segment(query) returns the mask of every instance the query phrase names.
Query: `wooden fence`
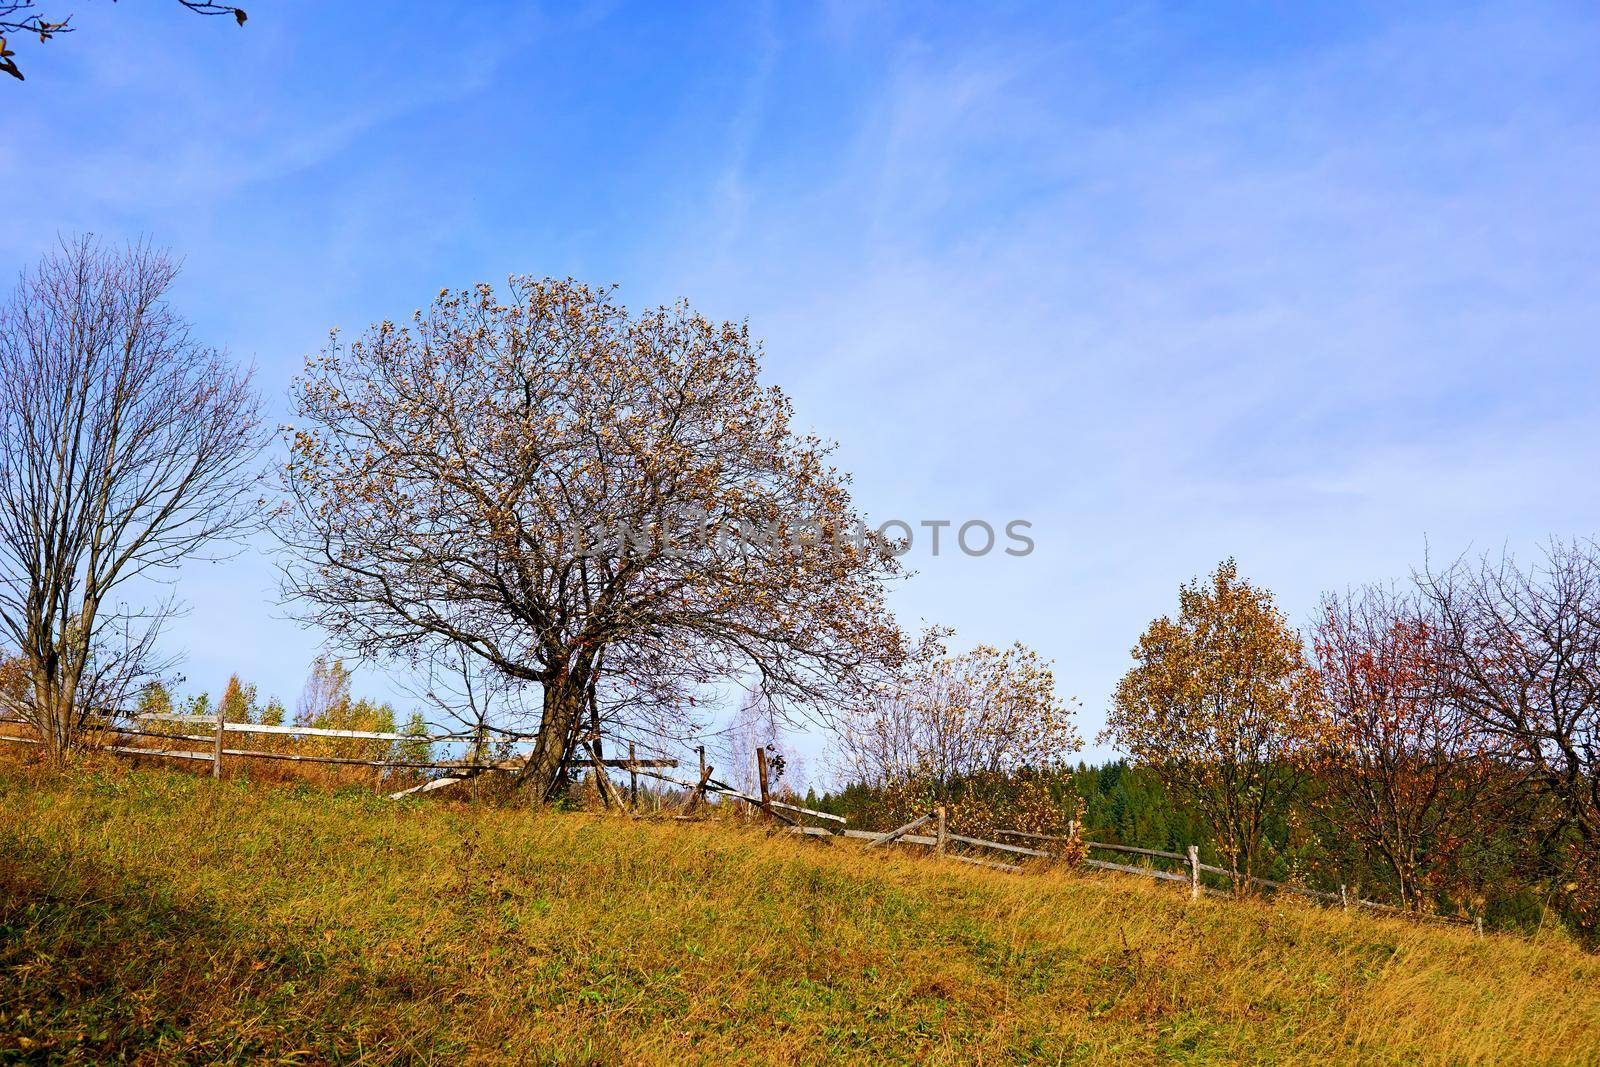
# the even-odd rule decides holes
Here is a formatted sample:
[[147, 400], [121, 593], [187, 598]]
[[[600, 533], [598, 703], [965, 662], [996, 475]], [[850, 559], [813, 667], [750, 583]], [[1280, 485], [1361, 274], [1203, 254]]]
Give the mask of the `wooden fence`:
[[[601, 737], [587, 735], [568, 758], [570, 767], [593, 769], [605, 803], [636, 807], [640, 775], [673, 785], [687, 792], [680, 818], [689, 817], [711, 794], [741, 802], [798, 835], [826, 839], [838, 837], [865, 841], [868, 849], [897, 844], [929, 847], [940, 858], [1012, 873], [1023, 873], [1027, 868], [1011, 860], [1059, 858], [1045, 848], [984, 839], [953, 832], [948, 826], [946, 809], [938, 807], [899, 827], [882, 833], [848, 827], [848, 819], [775, 798], [771, 793], [766, 752], [758, 747], [755, 753], [758, 789], [754, 795], [713, 776], [703, 745], [698, 750], [698, 775], [694, 782], [665, 772], [680, 766], [676, 758], [637, 758], [634, 742], [627, 743], [628, 759], [601, 759]], [[444, 772], [439, 776], [388, 794], [396, 800], [465, 782], [484, 773], [518, 771], [526, 757], [478, 763], [467, 760], [387, 760], [226, 747], [228, 734], [422, 743], [482, 743], [482, 736], [471, 734], [414, 734], [227, 722], [219, 715], [149, 714], [134, 719], [138, 723], [209, 727], [208, 733], [179, 733], [107, 726], [101, 732], [119, 739], [137, 737], [210, 746], [204, 751], [144, 747], [118, 743], [101, 745], [101, 750], [123, 755], [209, 762], [213, 778], [220, 775], [224, 759], [254, 759]], [[1184, 853], [1006, 829], [995, 833], [1041, 845], [1080, 843], [1086, 852], [1105, 852], [1181, 865], [1181, 871], [1083, 856], [1077, 861], [1087, 867], [1185, 884], [1191, 897], [1231, 895], [1202, 881], [1204, 875], [1296, 894], [1319, 902], [1459, 925], [1474, 925], [1482, 937], [1482, 921], [1453, 916], [1423, 915], [1357, 897], [1343, 885], [1333, 893], [1252, 876], [1242, 878], [1226, 868], [1201, 863], [1196, 845]], [[629, 772], [628, 798], [619, 795], [607, 772], [615, 768]], [[39, 739], [0, 733], [0, 742], [40, 745]], [[1008, 860], [972, 855], [953, 846], [999, 853]], [[20, 720], [0, 718], [0, 725], [28, 726]], [[805, 825], [806, 817], [829, 825]], [[933, 833], [914, 833], [932, 824]]]
[[[392, 800], [465, 782], [485, 772], [513, 772], [524, 762], [517, 758], [479, 763], [468, 759], [446, 760], [386, 759], [228, 747], [227, 735], [279, 736], [294, 739], [358, 740], [391, 743], [425, 743], [482, 744], [487, 739], [474, 733], [418, 734], [225, 721], [220, 712], [213, 717], [163, 713], [134, 716], [134, 726], [105, 725], [94, 732], [116, 740], [98, 745], [99, 750], [127, 756], [177, 759], [210, 763], [212, 777], [220, 777], [225, 759], [280, 761], [318, 765], [352, 766], [391, 770], [440, 771], [444, 774], [390, 794]], [[629, 759], [570, 758], [571, 764], [626, 769], [635, 773], [642, 768], [676, 768], [676, 759], [635, 759], [631, 742]], [[207, 746], [201, 750], [121, 744], [128, 738], [152, 739], [164, 742]], [[144, 728], [158, 724], [207, 727], [207, 733], [179, 733]], [[0, 732], [0, 742], [39, 745], [39, 739]], [[31, 725], [20, 719], [0, 719], [0, 725], [32, 729]]]
[[[1202, 891], [1224, 896], [1230, 895], [1201, 883], [1201, 874], [1206, 873], [1227, 879], [1232, 883], [1246, 883], [1295, 894], [1324, 903], [1337, 903], [1345, 909], [1353, 907], [1407, 917], [1419, 917], [1418, 913], [1360, 898], [1351, 894], [1347, 885], [1341, 884], [1337, 893], [1323, 891], [1253, 876], [1238, 876], [1226, 868], [1200, 863], [1197, 846], [1190, 845], [1186, 854], [1103, 842], [1082, 841], [1085, 850], [1101, 850], [1168, 860], [1185, 864], [1189, 870], [1182, 874], [1160, 869], [1122, 864], [1085, 857], [1081, 862], [1088, 866], [1161, 879], [1189, 882], [1196, 897]], [[1433, 914], [1420, 915], [1430, 921], [1458, 925], [1473, 925], [1482, 933], [1482, 920]], [[1041, 841], [1065, 841], [1061, 837], [1001, 829], [1000, 834]]]
[[[866, 841], [869, 848], [895, 843], [931, 847], [938, 857], [1014, 873], [1023, 873], [1027, 868], [1017, 863], [952, 851], [952, 843], [1023, 858], [1054, 859], [1058, 855], [1044, 849], [956, 834], [948, 828], [946, 809], [938, 807], [901, 826], [883, 833], [850, 828], [845, 818], [776, 800], [769, 795], [765, 752], [758, 748], [755, 754], [760, 796], [749, 795], [711, 776], [714, 769], [706, 766], [703, 747], [700, 751], [701, 772], [698, 783], [651, 771], [639, 772], [691, 790], [689, 806], [711, 791], [746, 803], [786, 825], [789, 832], [813, 838], [841, 837]], [[1482, 919], [1420, 914], [1352, 896], [1343, 884], [1337, 894], [1252, 876], [1238, 877], [1228, 869], [1200, 862], [1198, 846], [1190, 845], [1185, 853], [1085, 840], [1080, 842], [1086, 852], [1099, 851], [1182, 864], [1182, 872], [1129, 863], [1123, 863], [1083, 856], [1077, 861], [1087, 867], [1185, 884], [1192, 899], [1207, 894], [1226, 898], [1234, 894], [1203, 883], [1204, 874], [1224, 878], [1231, 884], [1248, 883], [1326, 903], [1451, 924], [1474, 926], [1482, 937]], [[996, 834], [1047, 844], [1072, 843], [1075, 838], [1001, 829]], [[796, 816], [807, 816], [839, 824], [839, 829], [804, 825]], [[913, 833], [932, 823], [935, 831], [932, 835]]]

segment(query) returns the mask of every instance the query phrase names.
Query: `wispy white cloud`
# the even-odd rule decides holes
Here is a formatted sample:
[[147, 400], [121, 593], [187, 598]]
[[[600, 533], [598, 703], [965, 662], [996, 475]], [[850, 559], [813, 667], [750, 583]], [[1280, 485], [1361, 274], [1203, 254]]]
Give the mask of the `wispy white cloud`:
[[[925, 14], [852, 2], [811, 9], [733, 6], [698, 16], [609, 3], [559, 17], [516, 5], [484, 5], [447, 31], [429, 6], [400, 6], [380, 21], [325, 4], [289, 5], [236, 34], [104, 8], [0, 116], [0, 185], [22, 210], [0, 236], [0, 263], [20, 264], [62, 229], [154, 234], [189, 255], [183, 306], [249, 359], [276, 392], [326, 329], [404, 313], [435, 289], [523, 269], [622, 281], [630, 303], [688, 297], [709, 313], [750, 320], [805, 421], [838, 440], [864, 506], [881, 519], [1031, 518], [1040, 546], [1028, 559], [916, 558], [921, 574], [896, 595], [905, 615], [955, 624], [967, 640], [1027, 640], [1060, 661], [1058, 674], [1096, 719], [1140, 627], [1172, 603], [1175, 585], [1230, 555], [1302, 613], [1321, 589], [1403, 573], [1423, 552], [1596, 530], [1600, 509], [1590, 492], [1600, 318], [1600, 205], [1591, 188], [1600, 163], [1599, 21], [1579, 5], [1494, 5], [1274, 15], [1157, 4]], [[289, 697], [315, 637], [261, 616], [271, 569], [242, 560], [184, 578], [197, 609], [174, 638], [195, 648], [196, 673], [243, 669]]]
[[[1151, 96], [1118, 107], [1117, 75], [1050, 39], [916, 40], [894, 51], [829, 177], [797, 195], [753, 189], [736, 268], [684, 254], [667, 271], [698, 297], [750, 315], [804, 414], [837, 439], [874, 512], [908, 517], [1027, 516], [1039, 523], [1041, 551], [1023, 562], [930, 560], [900, 598], [906, 611], [956, 623], [973, 639], [1030, 638], [1061, 661], [1096, 716], [1140, 626], [1172, 601], [1174, 586], [1230, 553], [1302, 611], [1321, 589], [1405, 572], [1431, 535], [1436, 543], [1591, 532], [1600, 509], [1570, 493], [1600, 457], [1585, 432], [1600, 375], [1590, 356], [1600, 317], [1591, 295], [1600, 279], [1600, 208], [1587, 185], [1600, 160], [1600, 124], [1574, 88], [1596, 86], [1582, 58], [1600, 39], [1593, 21], [1500, 8], [1390, 25], [1313, 56]], [[676, 243], [701, 221], [691, 216], [662, 239]]]

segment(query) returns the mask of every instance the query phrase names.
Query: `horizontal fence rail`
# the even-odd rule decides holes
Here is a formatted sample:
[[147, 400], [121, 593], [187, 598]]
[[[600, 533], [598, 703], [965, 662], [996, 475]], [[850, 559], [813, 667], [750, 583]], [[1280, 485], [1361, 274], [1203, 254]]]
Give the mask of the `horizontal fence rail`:
[[1002, 851], [1042, 858], [1050, 858], [1052, 854], [1044, 851], [1013, 845], [950, 833], [946, 835], [948, 840]]
[[[490, 738], [474, 732], [459, 733], [427, 734], [336, 729], [305, 726], [224, 721], [222, 727], [225, 731], [246, 733], [404, 742], [453, 743], [489, 742]], [[218, 720], [213, 716], [200, 716], [171, 713], [146, 713], [138, 716], [139, 721], [214, 726]], [[510, 734], [511, 743], [528, 743], [531, 737], [505, 731], [485, 730], [486, 733]]]
[[[388, 794], [390, 800], [425, 793], [467, 781], [487, 772], [515, 773], [523, 767], [523, 757], [476, 764], [467, 759], [434, 759], [376, 758], [227, 747], [224, 740], [229, 736], [269, 735], [297, 740], [368, 741], [391, 743], [481, 743], [487, 739], [478, 734], [429, 734], [333, 729], [308, 726], [229, 722], [218, 716], [201, 716], [170, 713], [151, 713], [131, 717], [139, 725], [96, 724], [91, 732], [115, 740], [95, 746], [98, 750], [120, 755], [210, 763], [213, 777], [218, 777], [223, 759], [265, 760], [305, 765], [367, 767], [382, 771], [442, 771], [444, 775]], [[594, 766], [648, 773], [648, 768], [677, 768], [678, 761], [670, 758], [586, 759], [574, 751], [563, 762], [569, 770]], [[131, 737], [210, 746], [208, 751], [116, 744]], [[209, 734], [141, 729], [162, 724], [211, 727]], [[0, 742], [34, 745], [43, 744], [39, 739], [0, 732]], [[35, 729], [28, 721], [4, 716], [0, 725]], [[505, 736], [510, 731], [491, 731]]]
[[1082, 862], [1087, 866], [1133, 874], [1159, 879], [1188, 883], [1190, 879], [1187, 875], [1151, 868], [1135, 866], [1086, 858]]

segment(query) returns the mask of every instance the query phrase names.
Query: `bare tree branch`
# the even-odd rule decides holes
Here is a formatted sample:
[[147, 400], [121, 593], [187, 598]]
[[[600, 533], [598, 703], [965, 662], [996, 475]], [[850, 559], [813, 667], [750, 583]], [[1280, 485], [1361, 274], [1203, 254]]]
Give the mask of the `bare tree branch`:
[[[59, 18], [45, 16], [37, 12], [37, 0], [0, 0], [0, 71], [9, 74], [18, 80], [24, 80], [24, 76], [12, 58], [14, 53], [6, 48], [6, 33], [21, 33], [38, 36], [40, 43], [45, 43], [58, 36], [74, 32], [70, 14]], [[249, 17], [243, 9], [236, 6], [192, 0], [178, 0], [181, 6], [195, 13], [207, 16], [228, 15], [233, 17], [237, 25], [243, 26]]]
[[1554, 803], [1558, 828], [1567, 834], [1564, 895], [1590, 928], [1600, 923], [1600, 547], [1593, 542], [1551, 542], [1538, 564], [1522, 568], [1508, 555], [1460, 561], [1439, 570], [1426, 568], [1417, 580], [1436, 617], [1443, 678], [1449, 698], [1471, 719], [1492, 755], [1518, 769], [1529, 783]]

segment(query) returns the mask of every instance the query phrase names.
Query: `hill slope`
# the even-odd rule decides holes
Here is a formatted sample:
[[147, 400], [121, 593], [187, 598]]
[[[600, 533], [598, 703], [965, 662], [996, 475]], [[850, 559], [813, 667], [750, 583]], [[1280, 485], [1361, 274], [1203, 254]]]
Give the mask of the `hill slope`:
[[0, 1059], [282, 1060], [527, 1062], [1144, 1061], [1600, 1062], [1600, 960], [1552, 938], [1538, 944], [1283, 904], [1189, 903], [1179, 890], [1123, 876], [1006, 875], [702, 824], [669, 824], [383, 801], [113, 768], [58, 780], [9, 766], [0, 782]]

